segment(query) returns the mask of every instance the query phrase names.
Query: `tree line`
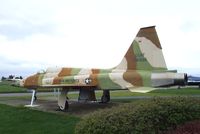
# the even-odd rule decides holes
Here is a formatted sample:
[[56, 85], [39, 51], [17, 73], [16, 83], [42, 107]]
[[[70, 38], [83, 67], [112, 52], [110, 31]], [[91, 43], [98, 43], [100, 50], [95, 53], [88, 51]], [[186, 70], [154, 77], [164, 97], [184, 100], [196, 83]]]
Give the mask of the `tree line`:
[[9, 75], [8, 77], [2, 76], [1, 79], [2, 81], [5, 80], [20, 79], [23, 79], [23, 77], [21, 76]]

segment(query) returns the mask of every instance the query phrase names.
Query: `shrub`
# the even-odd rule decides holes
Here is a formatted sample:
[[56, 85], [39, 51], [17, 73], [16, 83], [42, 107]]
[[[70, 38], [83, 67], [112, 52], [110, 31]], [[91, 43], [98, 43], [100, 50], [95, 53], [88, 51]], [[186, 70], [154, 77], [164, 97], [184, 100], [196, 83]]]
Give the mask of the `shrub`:
[[191, 121], [196, 119], [200, 119], [200, 99], [196, 98], [182, 97], [177, 97], [175, 98], [157, 98], [140, 101], [136, 101], [131, 103], [125, 104], [120, 105], [120, 106], [109, 109], [101, 110], [88, 115], [84, 117], [82, 121], [77, 124], [75, 134], [107, 134], [109, 133], [125, 134], [133, 133], [131, 134], [150, 133], [160, 133], [175, 129], [178, 125], [183, 123], [187, 121]]
[[165, 134], [198, 134], [200, 131], [200, 121], [192, 121], [190, 122], [186, 122], [185, 124], [178, 126], [176, 130], [172, 131], [170, 131], [167, 133]]

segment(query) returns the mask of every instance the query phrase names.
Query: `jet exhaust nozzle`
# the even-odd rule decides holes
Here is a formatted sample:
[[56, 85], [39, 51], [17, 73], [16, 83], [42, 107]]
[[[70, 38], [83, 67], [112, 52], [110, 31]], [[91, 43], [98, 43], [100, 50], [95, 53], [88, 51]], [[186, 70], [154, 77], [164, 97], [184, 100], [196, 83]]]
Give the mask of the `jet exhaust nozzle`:
[[154, 73], [151, 75], [152, 85], [154, 87], [164, 87], [176, 85], [183, 86], [187, 84], [187, 80], [188, 80], [187, 74], [183, 73], [178, 73], [168, 72], [164, 72], [162, 73]]

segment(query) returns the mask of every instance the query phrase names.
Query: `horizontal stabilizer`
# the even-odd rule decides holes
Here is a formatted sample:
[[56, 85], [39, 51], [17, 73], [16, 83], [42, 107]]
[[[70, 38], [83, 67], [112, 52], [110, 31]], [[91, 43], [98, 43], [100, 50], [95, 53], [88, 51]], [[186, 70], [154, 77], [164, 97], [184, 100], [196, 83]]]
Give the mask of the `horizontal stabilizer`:
[[155, 88], [147, 87], [131, 87], [133, 88], [128, 88], [130, 92], [131, 91], [132, 92], [145, 93], [155, 90], [157, 90]]

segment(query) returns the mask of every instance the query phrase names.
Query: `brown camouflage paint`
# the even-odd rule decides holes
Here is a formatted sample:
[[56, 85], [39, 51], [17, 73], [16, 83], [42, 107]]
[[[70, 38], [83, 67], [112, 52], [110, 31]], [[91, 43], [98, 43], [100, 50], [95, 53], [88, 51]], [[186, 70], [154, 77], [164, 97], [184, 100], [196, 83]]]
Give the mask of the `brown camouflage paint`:
[[128, 50], [125, 56], [125, 57], [127, 61], [127, 70], [136, 70], [136, 58], [134, 54], [134, 52], [132, 48], [132, 45], [131, 45]]
[[58, 74], [58, 77], [70, 76], [71, 74], [72, 69], [70, 68], [62, 68], [61, 72]]
[[137, 37], [145, 37], [153, 42], [158, 48], [162, 49], [159, 39], [157, 35], [157, 33], [155, 29], [155, 26], [153, 26], [151, 27], [141, 28], [137, 35]]
[[143, 85], [141, 76], [140, 76], [138, 72], [134, 71], [135, 69], [136, 71], [136, 64], [137, 64], [135, 55], [133, 49], [133, 42], [132, 44], [129, 48], [125, 56], [125, 57], [127, 61], [127, 70], [123, 75], [124, 80], [125, 80], [133, 85], [137, 86], [141, 86]]
[[98, 74], [100, 73], [100, 69], [92, 69], [92, 75], [91, 73], [90, 77], [92, 81], [93, 82], [89, 85], [96, 86], [99, 84], [97, 77], [98, 79]]
[[92, 69], [92, 74], [99, 74], [100, 73], [100, 69]]
[[126, 71], [123, 76], [124, 79], [130, 83], [135, 86], [143, 86], [143, 82], [142, 78], [138, 72], [136, 71]]
[[97, 77], [98, 79], [98, 74], [93, 74], [91, 75], [90, 76], [90, 77], [92, 81], [90, 85], [91, 86], [97, 86], [99, 83]]
[[61, 81], [62, 77], [55, 77], [53, 81], [53, 84], [61, 84]]
[[24, 83], [25, 87], [29, 87], [32, 86], [30, 87], [40, 86], [38, 85], [39, 81], [38, 83], [39, 78], [39, 74], [36, 74], [27, 78], [26, 79]]

